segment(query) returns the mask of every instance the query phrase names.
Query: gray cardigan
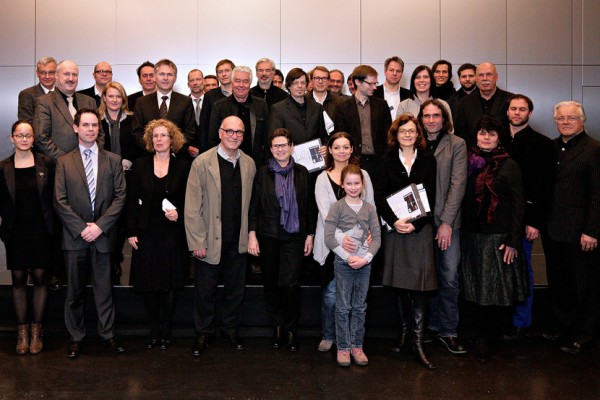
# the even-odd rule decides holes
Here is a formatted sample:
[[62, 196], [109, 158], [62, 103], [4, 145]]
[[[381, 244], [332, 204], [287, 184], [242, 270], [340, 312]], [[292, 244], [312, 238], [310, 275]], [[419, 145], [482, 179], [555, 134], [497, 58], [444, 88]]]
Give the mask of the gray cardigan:
[[368, 232], [371, 231], [372, 240], [365, 258], [369, 263], [381, 246], [381, 238], [380, 225], [376, 210], [374, 206], [364, 201], [360, 209], [357, 213], [349, 206], [344, 198], [343, 198], [331, 206], [329, 213], [325, 221], [325, 244], [331, 249], [341, 258], [345, 260], [352, 255], [344, 250], [335, 237], [336, 228], [346, 232], [358, 225], [363, 229], [364, 233], [362, 238], [357, 238], [362, 244], [367, 238]]

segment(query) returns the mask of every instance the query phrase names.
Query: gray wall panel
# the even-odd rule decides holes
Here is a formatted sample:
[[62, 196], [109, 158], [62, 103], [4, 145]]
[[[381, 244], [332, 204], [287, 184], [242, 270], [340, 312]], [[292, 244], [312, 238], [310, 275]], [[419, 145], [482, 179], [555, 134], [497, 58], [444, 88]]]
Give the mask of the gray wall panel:
[[30, 65], [35, 62], [35, 30], [35, 0], [23, 0], [15, 3], [16, 7], [12, 7], [8, 10], [3, 6], [0, 15], [0, 36], [1, 40], [0, 51], [1, 66], [15, 66]]

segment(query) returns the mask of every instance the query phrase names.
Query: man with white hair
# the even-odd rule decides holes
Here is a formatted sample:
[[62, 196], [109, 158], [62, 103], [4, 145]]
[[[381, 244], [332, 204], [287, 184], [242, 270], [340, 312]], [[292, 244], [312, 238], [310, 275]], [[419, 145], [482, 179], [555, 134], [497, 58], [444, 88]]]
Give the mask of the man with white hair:
[[216, 102], [212, 109], [208, 134], [209, 148], [216, 146], [219, 142], [219, 128], [223, 120], [231, 115], [239, 117], [247, 128], [240, 149], [253, 158], [258, 168], [265, 163], [265, 155], [268, 148], [267, 144], [269, 123], [269, 112], [267, 104], [263, 99], [250, 95], [250, 85], [252, 81], [252, 70], [246, 66], [238, 66], [233, 69], [232, 76], [232, 95]]
[[266, 101], [269, 109], [275, 104], [286, 99], [288, 95], [284, 90], [272, 84], [276, 68], [273, 60], [266, 58], [262, 58], [256, 62], [256, 69], [257, 85], [250, 89], [250, 95], [260, 98]]
[[33, 118], [35, 102], [37, 98], [54, 90], [56, 79], [56, 73], [57, 63], [53, 57], [46, 56], [39, 59], [37, 63], [36, 73], [39, 80], [39, 83], [20, 92], [18, 98], [18, 119], [33, 124]]

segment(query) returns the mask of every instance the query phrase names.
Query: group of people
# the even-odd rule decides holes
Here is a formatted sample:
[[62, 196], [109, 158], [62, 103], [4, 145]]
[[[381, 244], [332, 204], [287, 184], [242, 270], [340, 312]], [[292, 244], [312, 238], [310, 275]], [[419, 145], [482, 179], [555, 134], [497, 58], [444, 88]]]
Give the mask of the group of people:
[[[237, 331], [242, 319], [247, 253], [260, 259], [266, 302], [273, 326], [272, 347], [299, 351], [298, 328], [301, 307], [300, 274], [309, 255], [322, 266], [322, 338], [317, 350], [325, 352], [336, 346], [338, 366], [369, 365], [363, 346], [371, 265], [383, 265], [383, 283], [396, 300], [400, 326], [392, 351], [399, 352], [410, 346], [422, 367], [436, 369], [423, 344], [433, 338], [455, 356], [468, 353], [458, 337], [460, 295], [476, 311], [475, 359], [487, 363], [496, 338], [521, 338], [532, 323], [533, 274], [530, 259], [533, 239], [542, 238], [554, 311], [544, 338], [560, 341], [562, 351], [575, 354], [588, 350], [598, 331], [598, 250], [600, 186], [600, 144], [586, 134], [584, 106], [574, 101], [558, 102], [554, 111], [559, 137], [553, 141], [528, 126], [534, 105], [526, 95], [507, 93], [496, 86], [498, 75], [493, 63], [464, 64], [457, 70], [461, 88], [454, 90], [451, 63], [444, 60], [414, 69], [408, 90], [399, 86], [405, 63], [397, 56], [385, 60], [385, 83], [378, 85], [378, 72], [369, 65], [356, 66], [349, 78], [352, 96], [342, 94], [344, 74], [319, 65], [309, 72], [293, 67], [282, 80], [287, 91], [275, 86], [276, 64], [267, 58], [256, 62], [257, 85], [251, 88], [253, 70], [226, 59], [217, 63], [215, 77], [194, 69], [188, 73], [189, 97], [173, 91], [178, 69], [170, 59], [143, 63], [137, 71], [142, 90], [129, 96], [118, 82], [112, 81], [111, 65], [103, 61], [94, 67], [95, 86], [76, 93], [79, 72], [76, 63], [44, 57], [36, 65], [40, 83], [19, 95], [19, 120], [11, 129], [15, 153], [0, 163], [0, 234], [6, 246], [18, 325], [17, 354], [42, 351], [42, 325], [49, 274], [60, 275], [61, 249], [68, 283], [64, 319], [70, 336], [67, 357], [78, 358], [86, 332], [84, 320], [85, 285], [91, 280], [98, 319], [98, 335], [114, 353], [126, 351], [115, 334], [111, 278], [119, 263], [121, 249], [126, 239], [132, 247], [131, 285], [142, 294], [151, 327], [146, 347], [168, 349], [178, 289], [186, 283], [189, 254], [193, 255], [195, 268], [194, 338], [190, 354], [200, 356], [219, 333], [236, 351], [246, 348]], [[400, 215], [389, 198], [404, 188], [422, 186], [420, 206], [429, 211], [416, 220]], [[294, 146], [318, 139], [318, 154], [324, 158], [324, 170], [310, 171], [294, 159]], [[32, 318], [28, 318], [27, 271], [31, 271], [34, 285]], [[221, 312], [217, 313], [217, 284], [224, 283]], [[508, 308], [514, 324], [507, 332], [501, 323]]]

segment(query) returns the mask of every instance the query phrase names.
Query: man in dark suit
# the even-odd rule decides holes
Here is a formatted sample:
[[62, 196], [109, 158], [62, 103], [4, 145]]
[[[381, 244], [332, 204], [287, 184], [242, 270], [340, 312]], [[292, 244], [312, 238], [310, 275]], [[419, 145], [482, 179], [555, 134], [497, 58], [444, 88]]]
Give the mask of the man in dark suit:
[[107, 62], [102, 61], [96, 64], [94, 68], [93, 75], [95, 83], [92, 87], [85, 89], [79, 91], [78, 93], [84, 94], [94, 99], [96, 103], [96, 107], [100, 107], [102, 92], [107, 83], [111, 82], [113, 74], [111, 65]]
[[373, 96], [376, 86], [378, 74], [374, 68], [368, 65], [360, 65], [353, 70], [352, 74], [354, 83], [357, 89], [356, 94], [340, 101], [337, 106], [334, 122], [336, 132], [344, 131], [349, 133], [354, 139], [354, 152], [361, 156], [361, 167], [367, 171], [371, 177], [376, 177], [377, 159], [385, 153], [387, 146], [387, 134], [392, 122], [387, 101]]
[[328, 89], [330, 74], [329, 70], [325, 67], [320, 65], [315, 67], [310, 75], [313, 85], [313, 90], [307, 93], [306, 97], [311, 99], [322, 105], [325, 112], [324, 117], [325, 128], [328, 133], [332, 133], [334, 130], [334, 125], [333, 121], [335, 117], [335, 109], [341, 98], [330, 93]]
[[489, 62], [484, 62], [477, 67], [476, 74], [476, 80], [479, 91], [466, 96], [461, 99], [458, 105], [457, 115], [453, 117], [455, 124], [455, 134], [465, 139], [466, 143], [469, 148], [476, 145], [476, 132], [475, 127], [481, 116], [486, 115], [494, 117], [503, 122], [504, 127], [508, 126], [506, 111], [508, 98], [513, 94], [497, 87], [498, 74], [495, 65]]
[[385, 82], [375, 90], [373, 96], [387, 101], [389, 108], [392, 121], [396, 117], [398, 105], [401, 101], [411, 97], [411, 91], [400, 86], [400, 82], [403, 75], [404, 66], [404, 62], [399, 56], [394, 56], [385, 60], [384, 65]]
[[598, 332], [600, 305], [600, 254], [598, 248], [598, 239], [600, 235], [600, 143], [589, 136], [585, 130], [586, 115], [582, 105], [575, 101], [565, 101], [557, 104], [554, 109], [554, 116], [560, 136], [554, 140], [557, 163], [547, 225], [547, 237], [545, 243], [547, 275], [553, 306], [553, 325], [542, 335], [548, 340], [565, 340], [560, 350], [575, 355], [588, 350]]
[[141, 86], [142, 86], [142, 90], [129, 95], [127, 98], [128, 104], [128, 108], [130, 111], [134, 111], [137, 100], [143, 96], [157, 92], [156, 91], [156, 79], [154, 73], [155, 65], [149, 61], [146, 61], [137, 68], [136, 72], [138, 76], [138, 80]]
[[54, 58], [50, 57], [43, 57], [38, 60], [37, 65], [36, 73], [39, 80], [39, 83], [20, 92], [18, 98], [18, 120], [25, 121], [33, 125], [35, 102], [37, 98], [53, 90], [56, 80], [56, 72], [57, 64]]
[[155, 72], [157, 88], [156, 94], [145, 96], [137, 100], [134, 112], [134, 119], [132, 125], [132, 131], [135, 143], [142, 151], [144, 155], [147, 152], [143, 138], [144, 130], [147, 123], [155, 119], [163, 118], [171, 121], [179, 128], [186, 138], [187, 143], [178, 153], [192, 157], [192, 152], [189, 152], [190, 144], [194, 142], [195, 128], [195, 122], [194, 109], [188, 96], [172, 91], [177, 78], [177, 66], [170, 60], [166, 59], [162, 59], [155, 64]]
[[510, 157], [518, 163], [521, 170], [525, 203], [525, 228], [522, 242], [524, 259], [528, 269], [530, 293], [528, 298], [524, 302], [517, 305], [513, 317], [513, 331], [503, 337], [507, 339], [518, 339], [524, 336], [526, 330], [532, 323], [533, 279], [533, 271], [531, 262], [533, 246], [533, 241], [539, 237], [541, 232], [545, 229], [549, 199], [552, 195], [552, 181], [556, 164], [553, 143], [551, 139], [536, 131], [528, 124], [533, 110], [533, 103], [526, 95], [516, 94], [509, 98], [507, 113], [512, 142], [509, 148]]
[[67, 291], [65, 306], [65, 323], [70, 335], [70, 342], [67, 348], [67, 357], [76, 359], [79, 355], [81, 342], [86, 335], [84, 318], [85, 289], [90, 274], [95, 304], [98, 317], [98, 334], [112, 352], [119, 353], [126, 351], [115, 337], [114, 323], [115, 313], [112, 296], [110, 269], [110, 253], [117, 250], [118, 244], [116, 225], [125, 203], [126, 190], [120, 157], [115, 154], [104, 151], [97, 143], [99, 128], [99, 115], [95, 109], [82, 109], [75, 115], [73, 128], [78, 139], [78, 147], [58, 159], [55, 180], [55, 208], [63, 226], [62, 248], [64, 252], [69, 284]]
[[478, 90], [476, 83], [476, 68], [473, 64], [469, 63], [465, 63], [460, 66], [457, 72], [458, 79], [461, 86], [458, 90], [451, 95], [447, 101], [450, 107], [453, 116], [456, 118], [457, 114], [458, 103], [462, 98], [471, 93]]
[[[78, 82], [79, 69], [76, 63], [69, 60], [59, 62], [56, 71], [56, 87], [54, 91], [38, 98], [36, 104], [34, 115], [34, 131], [36, 136], [35, 145], [38, 150], [55, 160], [60, 156], [76, 148], [78, 142], [73, 130], [74, 121], [73, 117], [78, 109], [85, 108], [97, 108], [94, 100], [88, 96], [75, 92]], [[103, 134], [99, 134], [99, 141], [103, 144]]]
[[276, 86], [272, 83], [276, 68], [274, 61], [267, 58], [262, 58], [256, 62], [256, 69], [257, 85], [250, 89], [250, 93], [251, 95], [262, 99], [266, 101], [270, 112], [273, 105], [278, 103], [286, 99], [288, 95], [284, 90]]
[[190, 144], [189, 154], [193, 157], [198, 157], [201, 145], [199, 137], [199, 129], [200, 117], [204, 101], [205, 92], [203, 72], [198, 69], [192, 69], [187, 76], [187, 84], [190, 91], [189, 97], [192, 103], [194, 109], [195, 121], [195, 128], [194, 143]]
[[252, 70], [246, 66], [238, 66], [233, 69], [232, 77], [232, 96], [220, 100], [215, 103], [212, 110], [209, 128], [209, 149], [220, 143], [219, 129], [223, 120], [230, 116], [237, 116], [243, 121], [246, 133], [243, 138], [240, 148], [244, 153], [252, 157], [258, 168], [265, 163], [267, 150], [269, 115], [268, 106], [264, 100], [250, 95], [250, 85], [252, 81]]

